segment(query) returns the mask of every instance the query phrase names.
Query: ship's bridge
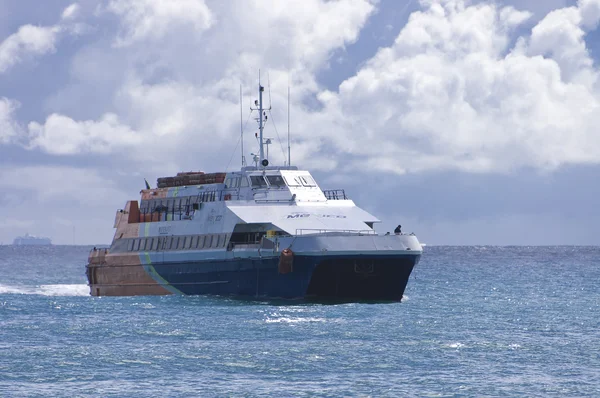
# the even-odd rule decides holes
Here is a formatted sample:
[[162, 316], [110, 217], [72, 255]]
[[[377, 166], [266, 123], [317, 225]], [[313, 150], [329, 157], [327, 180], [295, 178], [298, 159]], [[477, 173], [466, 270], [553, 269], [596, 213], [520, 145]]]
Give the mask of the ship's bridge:
[[293, 169], [267, 168], [263, 170], [249, 168], [244, 170], [239, 174], [235, 173], [229, 174], [225, 180], [225, 185], [229, 188], [246, 188], [251, 191], [251, 197], [258, 202], [265, 201], [288, 201], [293, 200], [297, 202], [325, 202], [328, 200], [309, 172], [301, 170]]
[[317, 184], [308, 171], [298, 170], [270, 170], [258, 171], [252, 171], [247, 173], [248, 183], [252, 192], [252, 196], [257, 202], [266, 201], [288, 201], [293, 200], [297, 202], [326, 202], [327, 199]]

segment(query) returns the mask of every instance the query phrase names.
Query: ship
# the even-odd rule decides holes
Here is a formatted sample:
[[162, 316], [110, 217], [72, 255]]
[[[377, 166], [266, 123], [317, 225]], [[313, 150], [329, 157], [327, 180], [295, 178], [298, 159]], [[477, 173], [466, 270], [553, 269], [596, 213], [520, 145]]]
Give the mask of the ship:
[[279, 299], [369, 301], [401, 301], [411, 272], [421, 258], [423, 248], [415, 234], [402, 233], [398, 228], [394, 233], [378, 234], [373, 227], [381, 220], [356, 205], [343, 189], [322, 190], [309, 171], [290, 165], [288, 128], [288, 159], [282, 166], [271, 165], [264, 148], [269, 142], [262, 135], [268, 117], [263, 98], [264, 87], [258, 80], [258, 98], [249, 110], [256, 113], [259, 154], [252, 154], [253, 165], [245, 164], [242, 148], [242, 165], [239, 171], [207, 173], [200, 171], [181, 172], [174, 176], [158, 178], [156, 188], [151, 188], [146, 180], [140, 199], [127, 201], [124, 207], [116, 211], [114, 223], [115, 233], [110, 247], [92, 249], [85, 269], [91, 296], [180, 295], [213, 295], [257, 299]]
[[18, 246], [48, 246], [52, 244], [50, 238], [44, 237], [39, 237], [31, 235], [27, 233], [23, 236], [19, 236], [14, 239], [13, 245]]

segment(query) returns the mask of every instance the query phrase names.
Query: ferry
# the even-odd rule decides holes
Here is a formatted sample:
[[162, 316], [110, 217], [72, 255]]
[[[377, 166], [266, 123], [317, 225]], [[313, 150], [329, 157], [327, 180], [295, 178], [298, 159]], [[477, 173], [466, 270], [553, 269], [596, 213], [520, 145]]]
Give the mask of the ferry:
[[257, 113], [259, 154], [252, 154], [254, 165], [242, 165], [239, 171], [223, 173], [182, 172], [172, 177], [157, 178], [157, 188], [151, 188], [147, 182], [139, 200], [128, 200], [124, 207], [116, 212], [114, 223], [115, 235], [109, 248], [95, 248], [90, 252], [86, 269], [91, 296], [123, 296], [179, 294], [188, 295], [213, 295], [261, 299], [350, 300], [401, 301], [411, 272], [423, 253], [423, 247], [415, 235], [402, 233], [398, 228], [395, 233], [378, 234], [373, 227], [381, 220], [357, 206], [342, 189], [322, 190], [309, 171], [290, 165], [288, 143], [288, 159], [283, 166], [271, 165], [264, 149], [268, 143], [262, 135], [268, 115], [263, 103], [264, 88], [258, 80], [258, 97], [250, 111]]
[[13, 241], [13, 245], [18, 246], [48, 246], [52, 244], [50, 238], [44, 237], [39, 237], [31, 235], [27, 232], [24, 236], [20, 236], [16, 237]]

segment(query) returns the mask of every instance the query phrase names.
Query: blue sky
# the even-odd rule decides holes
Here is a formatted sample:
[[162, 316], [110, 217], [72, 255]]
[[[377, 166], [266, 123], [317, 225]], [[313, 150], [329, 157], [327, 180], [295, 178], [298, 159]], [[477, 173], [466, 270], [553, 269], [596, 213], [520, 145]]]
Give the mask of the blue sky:
[[[237, 145], [239, 132], [239, 84], [243, 84], [245, 108], [253, 98], [258, 68], [271, 82], [274, 122], [282, 139], [286, 129], [287, 81], [292, 80], [293, 163], [311, 170], [323, 188], [344, 188], [359, 205], [383, 220], [377, 231], [391, 231], [399, 223], [429, 244], [487, 244], [510, 245], [598, 244], [600, 159], [600, 89], [597, 59], [600, 55], [600, 0], [495, 1], [437, 0], [309, 0], [288, 2], [188, 0], [169, 2], [157, 0], [52, 1], [0, 0], [0, 242], [9, 243], [14, 236], [27, 232], [52, 237], [55, 243], [99, 244], [111, 242], [114, 212], [139, 194], [145, 177], [150, 181], [183, 170], [223, 171], [240, 167]], [[255, 126], [249, 124], [245, 138], [247, 153], [252, 152]], [[273, 162], [284, 161], [278, 144], [270, 147]], [[276, 138], [278, 133], [269, 125], [266, 134]]]

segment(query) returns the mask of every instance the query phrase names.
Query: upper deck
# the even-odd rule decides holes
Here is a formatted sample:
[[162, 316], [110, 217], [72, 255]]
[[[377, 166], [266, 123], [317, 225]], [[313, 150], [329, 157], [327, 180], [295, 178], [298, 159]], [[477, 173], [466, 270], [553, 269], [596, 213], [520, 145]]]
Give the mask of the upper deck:
[[[270, 167], [262, 169], [247, 167], [231, 173], [220, 173], [222, 182], [180, 186], [177, 179], [160, 178], [160, 182], [176, 181], [175, 186], [141, 190], [141, 201], [130, 201], [125, 209], [128, 224], [137, 223], [152, 223], [156, 227], [144, 226], [145, 234], [155, 235], [153, 231], [161, 225], [170, 225], [169, 231], [204, 231], [228, 233], [242, 229], [250, 229], [263, 231], [272, 230], [292, 235], [314, 232], [351, 231], [372, 232], [373, 224], [379, 222], [377, 218], [357, 207], [343, 190], [322, 190], [308, 171], [291, 168]], [[187, 173], [185, 179], [197, 182], [199, 174], [211, 179], [210, 174]], [[122, 216], [118, 213], [115, 227]]]

